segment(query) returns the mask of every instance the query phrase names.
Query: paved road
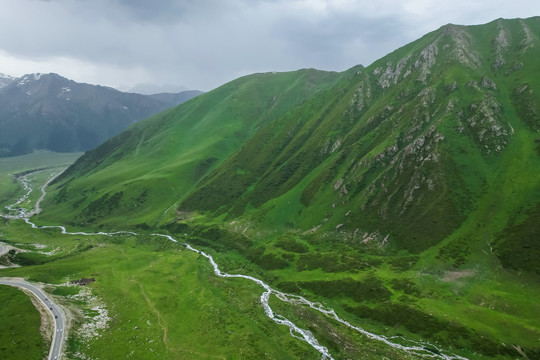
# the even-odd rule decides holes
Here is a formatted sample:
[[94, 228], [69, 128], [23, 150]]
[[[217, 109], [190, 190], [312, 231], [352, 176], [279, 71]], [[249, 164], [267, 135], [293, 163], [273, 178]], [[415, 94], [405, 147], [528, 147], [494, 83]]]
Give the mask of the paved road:
[[28, 290], [44, 304], [54, 319], [54, 333], [49, 355], [49, 360], [59, 359], [63, 343], [66, 335], [64, 330], [66, 322], [64, 312], [57, 304], [53, 303], [45, 293], [38, 287], [19, 278], [6, 278], [0, 277], [0, 284], [8, 285]]

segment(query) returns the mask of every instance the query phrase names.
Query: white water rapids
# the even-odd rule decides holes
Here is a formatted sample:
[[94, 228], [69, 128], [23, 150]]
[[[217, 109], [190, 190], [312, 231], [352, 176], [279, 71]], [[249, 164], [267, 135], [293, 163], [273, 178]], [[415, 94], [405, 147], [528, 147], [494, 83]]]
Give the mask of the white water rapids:
[[[301, 296], [285, 293], [274, 289], [260, 279], [247, 275], [226, 273], [221, 271], [211, 255], [197, 249], [186, 243], [179, 243], [189, 250], [195, 252], [208, 259], [213, 268], [215, 275], [225, 278], [242, 278], [256, 283], [262, 287], [264, 291], [260, 298], [261, 303], [267, 316], [277, 324], [289, 326], [291, 336], [306, 342], [321, 354], [321, 359], [333, 359], [327, 347], [321, 345], [310, 331], [299, 327], [288, 319], [274, 312], [270, 306], [269, 299], [272, 294], [281, 301], [299, 305], [307, 306], [312, 309], [373, 340], [379, 341], [393, 348], [401, 350], [410, 354], [425, 358], [432, 358], [448, 360], [456, 359], [463, 360], [468, 359], [457, 355], [448, 355], [441, 349], [429, 343], [412, 341], [399, 337], [388, 337], [381, 335], [377, 335], [352, 324], [338, 316], [333, 309], [325, 307], [319, 303], [310, 301]], [[38, 226], [30, 221], [30, 217], [40, 212], [40, 204], [46, 194], [46, 188], [60, 173], [52, 176], [41, 188], [42, 194], [31, 211], [19, 207], [17, 206], [27, 199], [32, 191], [29, 181], [27, 177], [33, 172], [17, 178], [22, 184], [26, 192], [16, 203], [5, 207], [10, 211], [17, 211], [19, 215], [8, 215], [0, 214], [0, 217], [23, 220], [33, 228], [40, 229], [60, 229], [62, 234], [90, 236], [99, 235], [109, 236], [126, 235], [139, 236], [138, 233], [127, 231], [89, 233], [85, 232], [68, 232], [65, 227], [60, 225], [52, 226]], [[153, 233], [149, 235], [162, 237], [177, 243], [179, 242], [170, 235]], [[395, 341], [399, 339], [402, 343]]]

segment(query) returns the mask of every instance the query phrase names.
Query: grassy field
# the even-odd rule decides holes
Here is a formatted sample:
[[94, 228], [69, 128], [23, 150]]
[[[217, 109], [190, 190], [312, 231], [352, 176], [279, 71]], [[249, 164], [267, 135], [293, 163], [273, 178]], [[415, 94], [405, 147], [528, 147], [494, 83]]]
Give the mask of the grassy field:
[[[289, 234], [259, 243], [248, 262], [242, 262], [240, 255], [233, 261], [230, 254], [216, 256], [217, 261], [237, 271], [248, 272], [264, 278], [278, 288], [288, 292], [297, 293], [332, 307], [349, 321], [377, 334], [400, 336], [416, 341], [424, 340], [472, 359], [513, 358], [520, 356], [517, 347], [533, 358], [539, 354], [538, 341], [540, 337], [540, 307], [536, 300], [540, 294], [537, 279], [526, 274], [503, 270], [487, 248], [471, 249], [470, 259], [457, 268], [437, 259], [439, 249], [435, 248], [419, 256], [386, 253], [380, 248], [363, 248], [360, 252], [355, 244], [326, 238], [323, 244], [313, 237]], [[327, 347], [341, 349], [328, 333], [331, 326], [320, 324], [331, 321], [322, 319], [305, 309], [282, 304], [279, 308], [286, 307], [284, 314], [296, 313], [289, 318], [298, 318], [321, 339], [327, 339]]]
[[[58, 285], [82, 278], [94, 277], [96, 281], [81, 290], [90, 291], [94, 300], [75, 295], [73, 287], [51, 286], [51, 292], [68, 306], [80, 309], [85, 316], [77, 318], [74, 331], [68, 342], [68, 352], [75, 358], [79, 352], [94, 358], [174, 359], [179, 358], [270, 358], [293, 359], [297, 358], [316, 359], [318, 354], [305, 344], [291, 337], [286, 328], [277, 326], [266, 317], [259, 303], [261, 288], [244, 280], [216, 278], [207, 260], [172, 243], [157, 237], [93, 237], [61, 236], [54, 230], [28, 232], [27, 225], [20, 222], [4, 226], [3, 236], [7, 239], [16, 238], [18, 242], [32, 244], [37, 241], [47, 246], [46, 250], [60, 246], [62, 251], [50, 257], [25, 255], [24, 259], [35, 264], [20, 268], [0, 270], [0, 275], [25, 277], [32, 281]], [[101, 315], [94, 310], [96, 306], [107, 311], [106, 326], [97, 329], [93, 337], [86, 324], [91, 324]]]
[[[26, 277], [32, 281], [54, 284], [50, 290], [59, 300], [83, 313], [76, 320], [75, 331], [80, 335], [69, 338], [68, 349], [73, 356], [79, 353], [102, 359], [132, 356], [136, 358], [181, 358], [193, 356], [197, 358], [319, 358], [318, 354], [304, 343], [291, 337], [286, 328], [276, 325], [265, 316], [259, 303], [260, 287], [241, 279], [223, 279], [216, 277], [206, 259], [162, 238], [149, 236], [129, 237], [86, 237], [71, 235], [60, 235], [58, 230], [32, 230], [19, 220], [2, 225], [3, 239], [17, 243], [20, 248], [33, 249], [38, 244], [44, 245], [43, 252], [58, 249], [53, 256], [30, 253], [23, 254], [16, 260], [26, 263], [26, 267], [0, 270], [0, 275]], [[487, 265], [458, 271], [447, 267], [419, 268], [411, 258], [388, 257], [372, 255], [370, 269], [334, 272], [330, 264], [335, 260], [322, 255], [303, 260], [305, 269], [301, 271], [289, 266], [281, 269], [265, 270], [246, 262], [239, 254], [215, 253], [216, 261], [226, 270], [260, 276], [283, 290], [300, 293], [334, 308], [349, 321], [375, 333], [427, 341], [473, 359], [503, 358], [516, 355], [506, 344], [518, 347], [533, 357], [537, 341], [540, 308], [535, 300], [540, 295], [534, 283], [510, 274], [494, 271]], [[321, 343], [329, 348], [336, 359], [345, 359], [353, 355], [368, 359], [389, 358], [406, 360], [409, 356], [340, 326], [331, 320], [299, 306], [287, 305], [272, 299], [274, 309], [314, 333]], [[272, 246], [280, 256], [289, 253], [301, 259], [303, 247], [281, 239]], [[85, 327], [101, 318], [95, 307], [107, 309], [107, 326], [96, 330], [97, 336], [81, 336]], [[84, 288], [61, 285], [85, 277], [94, 277], [96, 281]], [[95, 299], [77, 295], [81, 290], [90, 292]], [[193, 238], [194, 243], [202, 240]]]
[[0, 285], [0, 359], [33, 359], [37, 360], [45, 358], [48, 351], [49, 343], [44, 341], [40, 333], [40, 317], [39, 313], [33, 305], [29, 297], [19, 289], [5, 285]]
[[[315, 359], [319, 356], [310, 346], [291, 337], [287, 328], [275, 325], [264, 313], [259, 298], [263, 289], [246, 280], [216, 278], [207, 260], [165, 239], [150, 236], [122, 237], [61, 235], [57, 229], [31, 229], [25, 222], [0, 219], [0, 237], [3, 242], [28, 251], [14, 256], [11, 260], [23, 266], [18, 268], [0, 269], [0, 276], [21, 276], [31, 281], [47, 284], [48, 293], [73, 311], [73, 328], [67, 344], [68, 358], [86, 357], [108, 359], [116, 358], [159, 359], [193, 358], [206, 359], [265, 358], [294, 359], [298, 358]], [[3, 175], [7, 176], [14, 171], [28, 170], [36, 165], [32, 160], [25, 166], [5, 166]], [[70, 281], [93, 277], [96, 281], [85, 287], [70, 286]], [[20, 320], [30, 329], [35, 328], [30, 320]], [[28, 358], [22, 352], [12, 358]], [[11, 193], [20, 197], [20, 189], [15, 189]], [[36, 184], [42, 177], [35, 179]]]

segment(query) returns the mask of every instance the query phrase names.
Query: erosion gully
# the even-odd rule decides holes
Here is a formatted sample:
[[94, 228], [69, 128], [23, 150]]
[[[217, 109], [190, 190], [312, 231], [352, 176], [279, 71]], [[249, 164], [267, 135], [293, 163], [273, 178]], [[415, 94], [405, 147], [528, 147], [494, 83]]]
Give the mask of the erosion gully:
[[[389, 337], [372, 333], [343, 319], [331, 308], [325, 307], [320, 303], [311, 301], [301, 296], [282, 292], [273, 288], [263, 281], [252, 276], [240, 274], [230, 274], [222, 271], [211, 255], [184, 242], [180, 242], [171, 236], [164, 234], [154, 233], [150, 236], [158, 236], [179, 244], [192, 251], [206, 258], [212, 266], [216, 276], [224, 278], [241, 278], [254, 282], [262, 287], [264, 291], [260, 297], [260, 301], [266, 315], [277, 324], [284, 325], [289, 328], [291, 336], [307, 343], [321, 354], [321, 359], [329, 360], [333, 358], [327, 347], [321, 345], [315, 337], [309, 330], [303, 329], [285, 317], [274, 312], [269, 303], [271, 295], [284, 302], [308, 307], [373, 340], [379, 341], [391, 347], [419, 357], [449, 360], [457, 359], [462, 360], [467, 360], [467, 358], [453, 354], [449, 354], [444, 350], [430, 343], [425, 342], [408, 340], [400, 336]], [[139, 236], [136, 232], [127, 231], [107, 232], [69, 232], [63, 225], [45, 226], [38, 226], [29, 219], [41, 211], [40, 204], [46, 195], [46, 190], [48, 186], [62, 171], [51, 176], [41, 188], [41, 196], [36, 203], [33, 209], [29, 211], [18, 206], [28, 198], [33, 190], [28, 179], [29, 176], [45, 170], [37, 170], [16, 178], [22, 185], [26, 192], [18, 201], [6, 207], [9, 212], [17, 212], [17, 215], [0, 214], [0, 217], [15, 220], [23, 220], [34, 229], [59, 229], [62, 234], [88, 236], [124, 236], [128, 235]]]

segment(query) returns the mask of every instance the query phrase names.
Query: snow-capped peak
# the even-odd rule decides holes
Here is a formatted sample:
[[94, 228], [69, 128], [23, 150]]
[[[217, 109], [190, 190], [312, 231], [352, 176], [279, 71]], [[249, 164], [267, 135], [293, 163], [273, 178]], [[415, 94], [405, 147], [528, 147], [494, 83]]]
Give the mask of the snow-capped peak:
[[23, 86], [28, 83], [39, 80], [44, 74], [40, 73], [33, 73], [31, 74], [26, 74], [19, 78], [18, 86]]

